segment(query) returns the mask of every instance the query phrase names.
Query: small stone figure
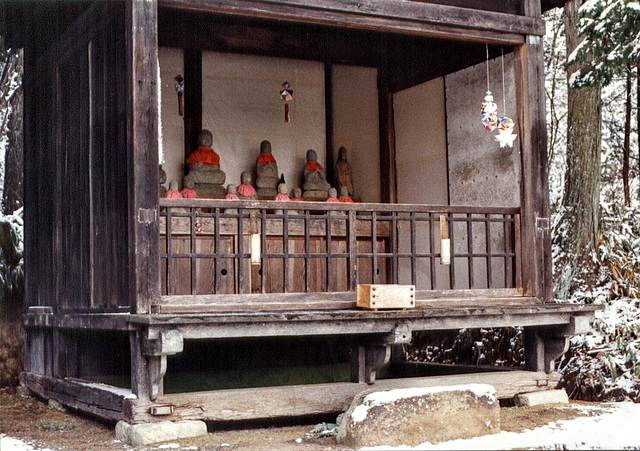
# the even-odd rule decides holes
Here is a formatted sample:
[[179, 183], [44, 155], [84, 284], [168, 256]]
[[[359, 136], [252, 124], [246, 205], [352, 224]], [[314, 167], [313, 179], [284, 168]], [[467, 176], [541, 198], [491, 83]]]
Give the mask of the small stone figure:
[[294, 188], [292, 191], [291, 200], [294, 201], [303, 201], [302, 194], [302, 190], [299, 188]]
[[347, 189], [347, 187], [343, 186], [340, 190], [340, 197], [337, 199], [341, 202], [346, 203], [354, 203], [353, 199], [349, 196]]
[[224, 172], [220, 170], [220, 157], [211, 147], [213, 140], [210, 130], [203, 129], [198, 138], [198, 143], [199, 147], [188, 157], [186, 161], [189, 166], [189, 173], [185, 176], [184, 181], [185, 186], [190, 185], [192, 181], [194, 188], [200, 197], [212, 196], [221, 197], [225, 195], [226, 191], [223, 186], [226, 177]]
[[181, 193], [183, 198], [188, 199], [193, 199], [197, 198], [197, 194], [194, 188], [194, 184], [193, 179], [189, 179], [185, 178], [184, 182], [184, 186], [182, 191]]
[[275, 198], [276, 201], [291, 201], [291, 199], [288, 195], [287, 192], [287, 188], [285, 184], [282, 183], [278, 185], [278, 193]]
[[167, 189], [164, 185], [166, 183], [167, 179], [167, 175], [165, 171], [163, 170], [162, 165], [159, 165], [159, 197], [166, 197]]
[[227, 187], [227, 193], [225, 197], [226, 200], [239, 200], [239, 198], [237, 194], [237, 188], [234, 184], [229, 184]]
[[330, 188], [328, 191], [328, 197], [326, 200], [326, 202], [334, 203], [338, 203], [340, 202], [337, 197], [337, 190], [334, 188]]
[[254, 200], [257, 198], [256, 191], [252, 184], [252, 176], [251, 172], [247, 171], [243, 171], [241, 174], [241, 183], [238, 188], [238, 195], [240, 199], [245, 199]]
[[166, 193], [165, 197], [168, 198], [172, 198], [174, 199], [179, 198], [183, 198], [183, 197], [179, 191], [178, 183], [176, 180], [172, 180], [169, 185], [169, 189]]
[[353, 196], [354, 192], [353, 184], [352, 179], [352, 168], [347, 158], [347, 151], [345, 147], [340, 147], [338, 157], [335, 168], [336, 179], [338, 191], [342, 193], [342, 188], [345, 187], [347, 188], [348, 196]]
[[317, 161], [317, 154], [313, 149], [309, 149], [306, 154], [307, 160], [303, 175], [304, 176], [303, 191], [303, 198], [314, 200], [327, 200], [327, 193], [330, 188], [330, 184], [326, 181], [326, 177], [322, 166]]
[[272, 153], [271, 144], [268, 140], [261, 141], [260, 149], [260, 153], [256, 161], [257, 168], [256, 189], [258, 198], [274, 198], [277, 193], [277, 188], [279, 183], [278, 176], [278, 170], [276, 160]]

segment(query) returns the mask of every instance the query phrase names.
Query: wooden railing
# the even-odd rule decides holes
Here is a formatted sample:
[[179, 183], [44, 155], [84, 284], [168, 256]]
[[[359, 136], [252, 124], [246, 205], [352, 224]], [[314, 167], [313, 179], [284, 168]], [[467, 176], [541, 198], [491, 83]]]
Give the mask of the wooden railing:
[[[520, 288], [520, 216], [518, 208], [467, 207], [396, 204], [346, 204], [342, 203], [160, 199], [160, 247], [162, 295], [334, 292], [354, 292], [358, 283], [395, 283], [416, 285], [417, 290]], [[441, 265], [441, 217], [451, 244], [450, 265]]]

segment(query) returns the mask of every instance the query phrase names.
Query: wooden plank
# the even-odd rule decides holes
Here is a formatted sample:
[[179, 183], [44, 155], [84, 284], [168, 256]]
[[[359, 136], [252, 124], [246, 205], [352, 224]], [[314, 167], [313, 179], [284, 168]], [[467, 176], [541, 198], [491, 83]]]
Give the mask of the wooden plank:
[[382, 0], [365, 0], [355, 3], [348, 0], [322, 0], [311, 2], [304, 0], [271, 0], [267, 1], [249, 0], [163, 0], [161, 4], [171, 7], [272, 19], [393, 32], [411, 33], [450, 39], [460, 39], [482, 41], [491, 43], [510, 44], [522, 42], [522, 35], [544, 35], [544, 24], [541, 19], [451, 6], [409, 2], [390, 2]]
[[550, 302], [553, 297], [552, 288], [548, 177], [546, 146], [547, 141], [546, 130], [544, 85], [544, 68], [542, 42], [539, 37], [529, 36], [525, 45], [516, 47], [516, 70], [517, 104], [522, 163], [521, 216], [521, 254], [519, 258], [522, 270], [522, 284], [525, 294], [533, 295], [546, 302]]
[[157, 84], [157, 3], [127, 0], [125, 6], [127, 73], [127, 128], [128, 174], [129, 236], [130, 304], [132, 312], [141, 313], [149, 313], [150, 304], [160, 299], [159, 282], [160, 278], [158, 261], [159, 245], [159, 228], [157, 215], [158, 205], [158, 117]]
[[123, 409], [124, 399], [131, 394], [130, 390], [123, 389], [87, 381], [71, 379], [57, 379], [29, 372], [24, 372], [20, 374], [21, 383], [38, 396], [47, 399], [53, 399], [68, 407], [85, 412], [106, 420], [115, 421], [123, 419]]
[[[124, 407], [126, 421], [134, 423], [168, 420], [176, 421], [184, 420], [237, 421], [245, 420], [268, 419], [337, 413], [344, 409], [358, 393], [367, 390], [384, 390], [446, 386], [468, 384], [488, 384], [495, 387], [497, 397], [501, 399], [513, 398], [516, 394], [554, 389], [561, 377], [558, 373], [546, 374], [542, 372], [514, 371], [414, 378], [376, 380], [374, 385], [347, 383], [320, 384], [228, 390], [165, 395], [153, 403], [142, 400], [126, 399]], [[148, 410], [155, 405], [174, 405], [174, 411], [170, 416], [153, 417]]]

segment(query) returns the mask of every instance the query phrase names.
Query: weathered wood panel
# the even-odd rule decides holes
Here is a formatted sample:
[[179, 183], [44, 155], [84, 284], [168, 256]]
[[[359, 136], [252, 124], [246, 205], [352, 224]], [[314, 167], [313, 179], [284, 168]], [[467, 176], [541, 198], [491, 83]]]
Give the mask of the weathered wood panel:
[[[377, 380], [374, 385], [347, 383], [322, 384], [201, 392], [165, 395], [154, 403], [143, 400], [126, 399], [124, 403], [124, 414], [127, 421], [134, 423], [169, 420], [173, 421], [203, 419], [214, 421], [233, 421], [278, 418], [341, 412], [359, 392], [372, 389], [386, 390], [403, 388], [430, 387], [476, 383], [490, 384], [495, 387], [497, 396], [501, 399], [510, 398], [521, 393], [549, 390], [555, 388], [561, 377], [558, 373], [547, 374], [540, 372], [514, 371], [416, 378]], [[174, 405], [174, 413], [168, 416], [155, 417], [148, 412], [153, 405]]]
[[126, 93], [127, 121], [128, 186], [129, 288], [129, 299], [132, 312], [145, 313], [149, 312], [150, 304], [160, 298], [158, 254], [159, 249], [158, 208], [158, 157], [157, 44], [157, 3], [126, 0], [125, 6], [127, 89]]
[[522, 42], [522, 34], [544, 35], [544, 25], [541, 20], [523, 16], [442, 5], [413, 2], [391, 2], [380, 0], [368, 0], [354, 3], [347, 0], [308, 2], [301, 0], [281, 0], [268, 2], [229, 0], [224, 1], [216, 0], [199, 1], [191, 0], [164, 0], [162, 4], [172, 7], [291, 21], [331, 25], [344, 25], [349, 27], [391, 32], [413, 33], [450, 39], [462, 39], [509, 44]]
[[104, 385], [77, 380], [68, 380], [56, 379], [24, 371], [20, 376], [21, 383], [38, 396], [47, 399], [54, 399], [64, 405], [96, 416], [106, 420], [119, 420], [123, 418], [123, 405], [125, 397], [132, 391]]

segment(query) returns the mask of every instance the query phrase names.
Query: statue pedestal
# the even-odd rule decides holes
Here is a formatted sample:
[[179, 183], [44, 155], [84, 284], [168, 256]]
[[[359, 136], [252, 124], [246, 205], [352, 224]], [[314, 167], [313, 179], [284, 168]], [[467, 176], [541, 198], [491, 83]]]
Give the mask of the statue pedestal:
[[328, 193], [327, 191], [319, 190], [308, 190], [303, 192], [303, 199], [308, 200], [316, 200], [325, 201], [328, 197]]

